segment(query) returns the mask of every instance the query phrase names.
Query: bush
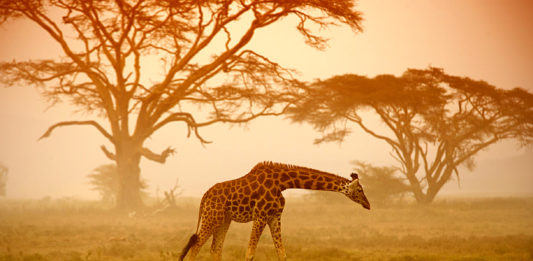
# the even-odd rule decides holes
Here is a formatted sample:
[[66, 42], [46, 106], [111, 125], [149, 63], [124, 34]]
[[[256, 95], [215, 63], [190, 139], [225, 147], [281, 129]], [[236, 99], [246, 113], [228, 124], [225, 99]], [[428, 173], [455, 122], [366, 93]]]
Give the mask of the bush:
[[390, 166], [374, 166], [364, 162], [354, 161], [351, 163], [355, 165], [354, 171], [357, 171], [366, 195], [372, 204], [385, 204], [389, 202], [397, 201], [403, 199], [404, 195], [410, 191], [409, 187], [400, 176], [396, 175], [397, 168]]

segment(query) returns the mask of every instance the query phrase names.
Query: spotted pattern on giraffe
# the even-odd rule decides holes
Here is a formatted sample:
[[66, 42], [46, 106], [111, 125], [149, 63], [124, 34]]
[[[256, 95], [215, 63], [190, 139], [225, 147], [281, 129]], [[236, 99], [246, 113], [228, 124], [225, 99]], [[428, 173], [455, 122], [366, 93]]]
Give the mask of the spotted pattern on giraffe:
[[252, 231], [246, 254], [246, 260], [252, 260], [256, 249], [259, 238], [266, 225], [269, 226], [278, 256], [278, 260], [285, 260], [286, 256], [281, 237], [281, 215], [286, 202], [281, 192], [290, 188], [333, 191], [342, 193], [355, 202], [361, 204], [365, 209], [370, 209], [370, 205], [359, 182], [357, 174], [352, 173], [351, 180], [340, 176], [309, 168], [279, 163], [263, 162], [258, 164], [246, 175], [236, 179], [215, 184], [203, 195], [200, 205], [197, 229], [182, 252], [180, 260], [184, 258], [190, 249], [189, 260], [194, 260], [202, 245], [212, 236], [213, 240], [211, 247], [212, 260], [220, 260], [225, 235], [232, 221], [243, 223], [253, 221]]

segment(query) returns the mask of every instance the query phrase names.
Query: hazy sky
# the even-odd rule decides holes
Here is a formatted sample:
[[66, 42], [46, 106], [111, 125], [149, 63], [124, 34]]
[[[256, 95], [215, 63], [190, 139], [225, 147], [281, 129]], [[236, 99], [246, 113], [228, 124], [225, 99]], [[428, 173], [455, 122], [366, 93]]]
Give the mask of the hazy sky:
[[[347, 73], [354, 73], [371, 76], [385, 73], [399, 75], [408, 68], [443, 67], [447, 73], [485, 80], [501, 88], [523, 87], [533, 92], [533, 1], [467, 0], [446, 1], [442, 0], [379, 1], [363, 0], [358, 2], [358, 9], [364, 13], [363, 33], [355, 34], [348, 28], [336, 27], [324, 32], [330, 40], [329, 47], [323, 53], [305, 45], [301, 36], [296, 33], [294, 20], [288, 19], [258, 33], [249, 47], [286, 67], [298, 69], [301, 78], [309, 80]], [[186, 129], [181, 124], [169, 125], [145, 144], [157, 152], [169, 146], [175, 147], [178, 153], [162, 165], [144, 160], [141, 165], [143, 178], [148, 180], [150, 192], [170, 189], [178, 177], [186, 195], [199, 196], [214, 183], [244, 175], [259, 161], [269, 160], [306, 166], [347, 176], [351, 170], [350, 160], [361, 160], [377, 164], [390, 164], [389, 147], [356, 130], [343, 144], [312, 145], [313, 139], [319, 135], [308, 126], [291, 124], [282, 118], [263, 118], [244, 127], [224, 125], [216, 125], [202, 129], [203, 136], [215, 143], [203, 147], [195, 138], [186, 139]], [[110, 163], [98, 147], [107, 142], [91, 127], [67, 127], [56, 130], [50, 138], [36, 141], [50, 125], [58, 121], [85, 118], [84, 114], [74, 114], [68, 104], [49, 108], [33, 88], [22, 87], [0, 88], [0, 162], [9, 167], [8, 197], [22, 198], [61, 197], [70, 196], [87, 198], [97, 196], [88, 187], [86, 175], [98, 165]], [[0, 28], [0, 60], [54, 58], [59, 54], [59, 49], [45, 34], [27, 21], [18, 20]], [[472, 192], [499, 191], [497, 178], [470, 177], [465, 173], [462, 189], [457, 191], [455, 182], [448, 184], [447, 191], [467, 195]], [[509, 144], [499, 144], [480, 154], [479, 161], [512, 157], [526, 153]], [[518, 184], [533, 184], [532, 176], [516, 177], [506, 188], [510, 195], [517, 192], [533, 194], [533, 189]], [[488, 185], [485, 190], [468, 186], [478, 181]]]

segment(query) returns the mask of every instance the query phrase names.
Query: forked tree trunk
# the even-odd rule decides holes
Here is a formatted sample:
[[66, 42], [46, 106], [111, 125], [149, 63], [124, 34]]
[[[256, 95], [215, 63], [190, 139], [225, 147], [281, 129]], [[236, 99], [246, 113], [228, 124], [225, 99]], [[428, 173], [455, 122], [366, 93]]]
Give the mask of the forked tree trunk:
[[412, 189], [411, 189], [414, 195], [416, 200], [419, 205], [429, 205], [433, 202], [436, 197], [436, 196], [442, 187], [438, 184], [434, 183], [432, 184], [428, 184], [428, 187], [425, 192], [421, 190], [416, 191]]
[[416, 172], [411, 169], [408, 169], [407, 173], [403, 173], [407, 178], [408, 181], [410, 185], [410, 190], [413, 194], [414, 197], [418, 204], [422, 205], [426, 205], [431, 203], [431, 200], [428, 201], [427, 194], [425, 193], [424, 192], [422, 187], [417, 177], [416, 176]]
[[433, 195], [426, 193], [421, 198], [417, 199], [417, 203], [420, 205], [424, 206], [426, 205], [430, 205], [433, 201], [435, 197], [435, 195]]
[[[415, 199], [419, 205], [429, 205], [435, 200], [436, 196], [445, 183], [433, 182], [429, 182], [424, 192], [424, 188], [416, 176], [416, 172], [412, 171], [408, 173], [403, 173], [407, 178], [410, 185], [410, 191], [412, 192]], [[445, 180], [449, 180], [452, 174], [453, 168], [447, 168], [437, 177], [444, 177]]]
[[[430, 187], [425, 191], [413, 189], [412, 185], [411, 187], [411, 193], [412, 191], [415, 198], [415, 199], [419, 205], [430, 205], [434, 200], [439, 190], [434, 188], [435, 187]], [[420, 186], [417, 187], [420, 188]]]

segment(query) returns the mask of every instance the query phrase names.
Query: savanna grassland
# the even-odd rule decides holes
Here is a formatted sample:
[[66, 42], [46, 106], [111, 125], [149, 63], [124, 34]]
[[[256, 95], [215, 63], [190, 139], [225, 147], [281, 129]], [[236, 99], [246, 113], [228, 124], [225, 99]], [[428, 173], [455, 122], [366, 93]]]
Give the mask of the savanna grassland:
[[[400, 203], [384, 206], [375, 206], [370, 212], [340, 196], [321, 193], [321, 196], [288, 197], [282, 221], [282, 230], [289, 260], [533, 260], [533, 198], [438, 200], [432, 206], [420, 207], [412, 203]], [[0, 200], [0, 260], [22, 260], [26, 261], [49, 260], [175, 260], [181, 249], [195, 229], [197, 220], [198, 199], [179, 199], [179, 210], [153, 215], [148, 211], [130, 216], [107, 210], [97, 203], [63, 199], [59, 200], [24, 201]], [[243, 260], [252, 223], [243, 224], [232, 223], [226, 239], [223, 254], [223, 260]], [[256, 260], [276, 260], [276, 254], [267, 228], [261, 239], [256, 255]], [[210, 260], [209, 241], [202, 249], [198, 260]]]

